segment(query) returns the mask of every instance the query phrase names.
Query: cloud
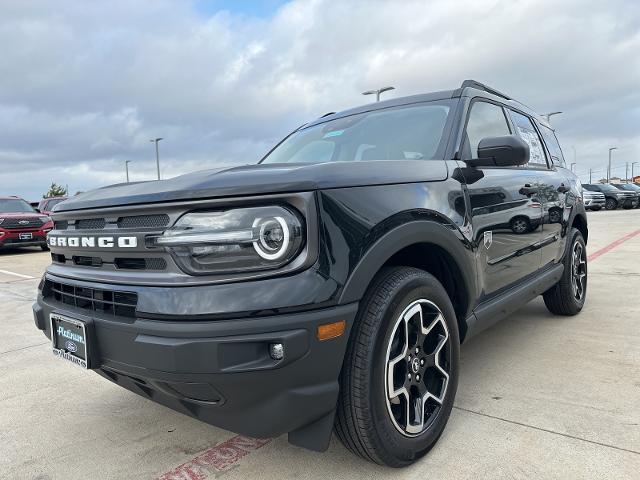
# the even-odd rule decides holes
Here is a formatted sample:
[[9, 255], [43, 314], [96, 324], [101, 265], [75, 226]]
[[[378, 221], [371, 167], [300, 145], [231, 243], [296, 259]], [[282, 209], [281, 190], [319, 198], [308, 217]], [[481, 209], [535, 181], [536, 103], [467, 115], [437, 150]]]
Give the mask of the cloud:
[[640, 158], [640, 54], [640, 5], [633, 0], [589, 1], [410, 1], [396, 2], [296, 0], [254, 16], [248, 11], [203, 11], [199, 2], [165, 1], [57, 2], [13, 0], [0, 4], [0, 44], [6, 45], [0, 58], [0, 194], [16, 194], [37, 199], [52, 181], [68, 183], [72, 192], [124, 180], [124, 160], [132, 160], [131, 175], [136, 181], [155, 177], [155, 153], [149, 139], [159, 135], [163, 174], [174, 175], [201, 168], [256, 162], [277, 140], [302, 123], [327, 112], [365, 103], [361, 91], [388, 83], [396, 86], [395, 96], [457, 87], [464, 78], [475, 78], [509, 93], [540, 112], [560, 110], [566, 113], [553, 118], [568, 160], [573, 161], [573, 145], [581, 178], [587, 181], [589, 167], [601, 176], [609, 146], [620, 147], [614, 154], [614, 174], [624, 173], [624, 164]]

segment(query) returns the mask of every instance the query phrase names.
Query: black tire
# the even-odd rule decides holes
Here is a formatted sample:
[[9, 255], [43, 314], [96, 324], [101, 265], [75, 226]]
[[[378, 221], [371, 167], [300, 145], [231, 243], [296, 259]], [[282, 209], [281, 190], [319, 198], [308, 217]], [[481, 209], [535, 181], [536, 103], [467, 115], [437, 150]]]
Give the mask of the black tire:
[[[543, 299], [548, 310], [552, 313], [558, 315], [570, 316], [575, 315], [581, 311], [585, 303], [587, 291], [587, 263], [586, 246], [583, 237], [579, 230], [574, 228], [571, 230], [569, 248], [563, 260], [564, 268], [563, 274], [559, 282], [553, 287], [543, 294]], [[579, 247], [582, 253], [581, 263], [578, 272], [574, 266], [575, 261], [574, 250]], [[584, 274], [583, 280], [581, 280], [582, 289], [579, 298], [577, 298], [576, 288], [577, 282], [576, 274], [580, 274]]]
[[[349, 450], [363, 458], [382, 465], [401, 467], [411, 464], [430, 450], [443, 432], [452, 409], [458, 382], [459, 356], [459, 336], [456, 315], [447, 293], [435, 277], [419, 269], [404, 267], [383, 269], [374, 279], [362, 302], [350, 339], [340, 378], [340, 394], [335, 424], [335, 430], [338, 437]], [[425, 358], [418, 360], [421, 367], [414, 365], [416, 358], [426, 354], [430, 342], [416, 343], [406, 342], [407, 346], [398, 363], [393, 364], [391, 378], [395, 378], [396, 368], [405, 365], [405, 372], [415, 372], [412, 380], [406, 380], [403, 372], [398, 377], [404, 382], [431, 383], [430, 375], [439, 375], [446, 364], [449, 377], [440, 384], [440, 404], [432, 410], [433, 404], [424, 409], [428, 402], [435, 403], [414, 386], [409, 387], [419, 393], [412, 398], [427, 399], [422, 405], [422, 423], [417, 427], [425, 429], [411, 437], [402, 432], [393, 416], [391, 402], [406, 400], [406, 410], [397, 405], [400, 411], [407, 411], [406, 425], [409, 429], [411, 412], [418, 412], [409, 408], [411, 395], [392, 397], [387, 395], [389, 355], [396, 339], [405, 337], [399, 334], [400, 318], [440, 318], [439, 322], [432, 322], [445, 333], [438, 336], [438, 342], [430, 361], [435, 357], [436, 366], [424, 365]], [[413, 362], [405, 361], [404, 353], [414, 354], [417, 345], [422, 345], [424, 351], [412, 358]], [[435, 307], [443, 317], [430, 317], [421, 306]], [[410, 306], [420, 305], [420, 315], [412, 317], [406, 312]], [[403, 325], [409, 338], [410, 323], [405, 320]], [[435, 335], [435, 327], [429, 331]]]
[[44, 251], [48, 251], [49, 249], [50, 248], [46, 245], [40, 245], [41, 250]]
[[609, 198], [607, 198], [605, 204], [605, 209], [608, 210], [614, 210], [618, 208], [618, 203], [615, 199]]
[[594, 211], [598, 211], [602, 208], [598, 206], [596, 207], [590, 207], [590, 210]]
[[512, 218], [510, 222], [510, 227], [513, 232], [517, 234], [523, 234], [531, 231], [531, 224], [530, 220], [526, 217], [522, 216]]

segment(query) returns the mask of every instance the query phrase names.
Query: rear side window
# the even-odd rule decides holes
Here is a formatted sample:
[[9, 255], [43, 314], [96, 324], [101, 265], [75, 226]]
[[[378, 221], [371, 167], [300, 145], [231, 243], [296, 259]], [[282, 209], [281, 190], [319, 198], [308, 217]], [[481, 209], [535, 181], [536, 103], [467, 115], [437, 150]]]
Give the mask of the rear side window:
[[538, 124], [544, 140], [547, 147], [550, 153], [553, 163], [560, 166], [564, 167], [566, 166], [562, 151], [559, 143], [555, 134], [553, 130], [543, 125]]
[[508, 135], [511, 133], [502, 107], [491, 103], [481, 101], [477, 101], [472, 104], [466, 129], [466, 134], [463, 147], [462, 159], [478, 158], [478, 146], [482, 138]]
[[530, 118], [518, 112], [511, 110], [511, 114], [518, 133], [529, 146], [530, 150], [530, 158], [529, 163], [532, 164], [547, 166], [546, 158], [542, 142]]

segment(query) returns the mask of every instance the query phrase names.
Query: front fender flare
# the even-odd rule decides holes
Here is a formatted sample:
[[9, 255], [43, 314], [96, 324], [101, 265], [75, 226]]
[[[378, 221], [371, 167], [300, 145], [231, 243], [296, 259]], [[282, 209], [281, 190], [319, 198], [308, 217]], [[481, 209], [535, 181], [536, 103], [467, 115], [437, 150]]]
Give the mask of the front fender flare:
[[384, 264], [395, 254], [401, 250], [412, 245], [424, 243], [436, 245], [448, 253], [456, 263], [459, 269], [466, 288], [468, 311], [473, 308], [477, 290], [477, 280], [474, 256], [471, 243], [456, 229], [438, 222], [427, 220], [420, 220], [406, 223], [397, 227], [386, 233], [373, 244], [361, 258], [346, 282], [339, 300], [339, 304], [344, 304], [359, 301], [364, 295], [372, 279]]

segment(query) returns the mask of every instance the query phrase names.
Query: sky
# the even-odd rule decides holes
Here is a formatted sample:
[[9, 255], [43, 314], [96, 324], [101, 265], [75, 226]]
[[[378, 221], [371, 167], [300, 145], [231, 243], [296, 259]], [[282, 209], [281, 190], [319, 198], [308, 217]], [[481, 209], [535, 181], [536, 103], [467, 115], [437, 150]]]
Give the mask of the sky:
[[52, 181], [68, 186], [71, 193], [125, 181], [125, 163], [128, 159], [132, 182], [155, 178], [155, 151], [150, 139], [163, 136], [159, 146], [163, 179], [200, 169], [257, 162], [278, 140], [303, 123], [323, 114], [367, 103], [361, 92], [386, 85], [396, 86], [385, 98], [456, 88], [469, 77], [505, 92], [541, 113], [559, 110], [565, 112], [552, 118], [568, 163], [575, 161], [577, 174], [587, 183], [591, 167], [594, 181], [604, 176], [609, 148], [615, 146], [612, 176], [624, 176], [626, 163], [640, 162], [640, 4], [637, 0], [403, 1], [308, 0], [220, 1], [122, 0], [96, 1], [2, 0], [0, 8], [0, 195], [18, 195], [30, 200], [39, 199]]

